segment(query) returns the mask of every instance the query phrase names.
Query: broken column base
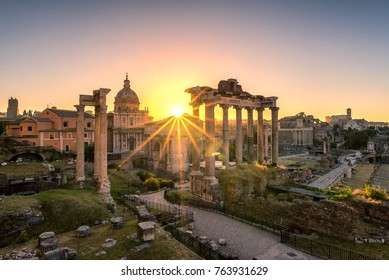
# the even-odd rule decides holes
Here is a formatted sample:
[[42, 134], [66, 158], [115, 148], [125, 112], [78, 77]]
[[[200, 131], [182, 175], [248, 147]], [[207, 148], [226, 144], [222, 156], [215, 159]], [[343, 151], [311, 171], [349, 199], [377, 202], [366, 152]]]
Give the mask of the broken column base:
[[85, 188], [86, 183], [85, 182], [85, 178], [81, 179], [76, 179], [76, 181], [75, 185], [77, 189], [80, 189]]
[[102, 197], [103, 202], [107, 204], [109, 209], [112, 213], [115, 213], [116, 211], [116, 205], [112, 197], [110, 192], [110, 188], [111, 184], [108, 178], [103, 178], [98, 182], [99, 190], [98, 192]]
[[212, 203], [215, 207], [215, 208], [219, 209], [223, 208], [223, 203], [221, 195], [220, 186], [217, 177], [211, 177], [195, 175], [191, 175], [191, 188], [192, 194], [199, 197], [203, 200], [207, 202]]

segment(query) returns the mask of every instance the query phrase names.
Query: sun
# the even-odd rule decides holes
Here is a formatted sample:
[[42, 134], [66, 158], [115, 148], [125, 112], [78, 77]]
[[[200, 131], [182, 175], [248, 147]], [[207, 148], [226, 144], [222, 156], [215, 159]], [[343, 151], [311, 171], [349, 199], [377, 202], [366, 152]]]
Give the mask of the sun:
[[179, 117], [184, 113], [184, 109], [181, 107], [175, 106], [177, 107], [173, 107], [171, 110], [171, 114], [174, 116]]

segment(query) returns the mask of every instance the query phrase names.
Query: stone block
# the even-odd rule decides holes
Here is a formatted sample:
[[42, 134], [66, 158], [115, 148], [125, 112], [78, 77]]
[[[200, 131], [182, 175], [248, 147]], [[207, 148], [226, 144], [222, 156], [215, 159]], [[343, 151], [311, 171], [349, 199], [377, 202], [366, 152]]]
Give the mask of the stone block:
[[138, 223], [137, 232], [138, 234], [138, 238], [143, 241], [150, 241], [155, 239], [155, 223], [150, 221], [146, 221], [148, 222], [142, 222]]
[[81, 226], [76, 230], [78, 238], [79, 237], [86, 237], [90, 235], [90, 227], [86, 225], [82, 225], [84, 226]]
[[43, 241], [51, 239], [55, 239], [55, 233], [53, 232], [45, 232], [41, 234], [40, 233], [38, 240], [38, 245], [40, 245]]
[[111, 225], [111, 226], [113, 229], [117, 229], [122, 228], [124, 224], [124, 220], [123, 217], [115, 217], [110, 219]]
[[226, 245], [226, 239], [219, 239], [218, 243], [220, 244], [218, 245], [224, 245], [222, 246]]
[[46, 260], [73, 260], [78, 256], [77, 251], [71, 248], [66, 247], [62, 247], [54, 250], [49, 251], [44, 253], [43, 258]]
[[42, 254], [43, 254], [50, 251], [57, 249], [58, 245], [57, 239], [55, 238], [51, 239], [47, 239], [41, 242], [39, 247]]
[[137, 211], [138, 215], [138, 220], [139, 222], [143, 222], [150, 221], [150, 214], [146, 208], [145, 206], [136, 206]]

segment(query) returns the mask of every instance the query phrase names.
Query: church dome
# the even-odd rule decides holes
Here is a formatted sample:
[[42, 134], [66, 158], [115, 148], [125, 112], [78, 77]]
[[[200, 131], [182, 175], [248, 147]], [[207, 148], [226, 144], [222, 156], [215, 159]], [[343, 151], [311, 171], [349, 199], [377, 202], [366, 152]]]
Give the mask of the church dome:
[[117, 94], [115, 98], [114, 105], [114, 110], [117, 111], [132, 111], [139, 110], [139, 106], [140, 104], [139, 99], [137, 95], [130, 87], [130, 82], [128, 79], [128, 75], [126, 75], [126, 80], [124, 80], [124, 84], [123, 89], [120, 90]]

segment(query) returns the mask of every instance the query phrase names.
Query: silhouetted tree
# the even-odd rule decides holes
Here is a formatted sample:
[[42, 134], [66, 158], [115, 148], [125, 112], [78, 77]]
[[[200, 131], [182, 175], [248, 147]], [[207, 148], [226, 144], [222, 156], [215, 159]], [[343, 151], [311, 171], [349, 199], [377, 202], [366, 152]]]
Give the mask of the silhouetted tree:
[[345, 146], [349, 148], [350, 149], [358, 149], [366, 147], [367, 143], [369, 140], [369, 134], [365, 131], [351, 130], [353, 131], [349, 131], [345, 136]]

